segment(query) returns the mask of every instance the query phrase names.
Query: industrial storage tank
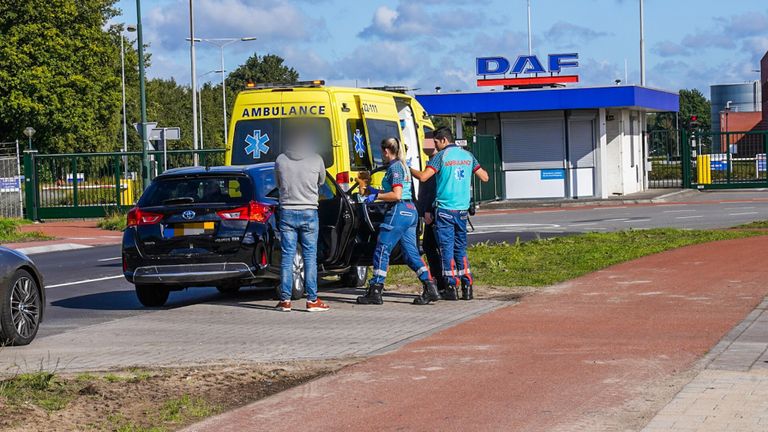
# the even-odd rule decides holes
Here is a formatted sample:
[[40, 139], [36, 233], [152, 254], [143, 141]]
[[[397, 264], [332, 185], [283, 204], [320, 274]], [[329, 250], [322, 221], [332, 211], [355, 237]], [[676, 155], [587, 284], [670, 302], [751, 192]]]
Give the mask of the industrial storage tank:
[[732, 101], [730, 106], [731, 112], [757, 112], [761, 111], [761, 89], [759, 81], [754, 81], [745, 83], [729, 84], [719, 84], [710, 86], [711, 96], [711, 106], [712, 132], [720, 132], [720, 113], [725, 111], [728, 101]]

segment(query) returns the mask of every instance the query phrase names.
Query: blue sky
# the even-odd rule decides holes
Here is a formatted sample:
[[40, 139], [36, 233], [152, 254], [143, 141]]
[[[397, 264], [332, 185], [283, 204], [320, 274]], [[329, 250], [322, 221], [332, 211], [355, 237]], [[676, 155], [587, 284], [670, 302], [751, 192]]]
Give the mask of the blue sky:
[[[255, 51], [260, 54], [276, 53], [298, 70], [302, 79], [322, 79], [339, 85], [407, 85], [428, 92], [440, 85], [444, 90], [473, 90], [475, 86], [475, 57], [499, 55], [512, 58], [527, 52], [526, 0], [490, 0], [475, 2], [458, 0], [376, 1], [330, 0], [195, 0], [197, 37], [257, 37], [258, 41], [237, 43], [226, 48], [227, 70], [233, 69]], [[741, 82], [758, 78], [759, 59], [768, 51], [768, 4], [763, 0], [645, 0], [647, 85], [663, 89], [698, 88], [709, 96], [709, 84]], [[639, 83], [639, 33], [638, 0], [532, 0], [533, 51], [544, 58], [548, 53], [579, 52], [581, 85], [611, 85], [615, 79], [624, 79], [627, 60], [629, 83]], [[148, 71], [150, 77], [174, 77], [178, 82], [189, 83], [188, 14], [188, 0], [142, 0], [142, 10], [145, 42], [149, 44], [154, 64]], [[197, 45], [198, 75], [219, 68], [219, 50], [211, 45]], [[117, 5], [124, 13], [114, 21], [136, 22], [135, 0], [121, 0]]]

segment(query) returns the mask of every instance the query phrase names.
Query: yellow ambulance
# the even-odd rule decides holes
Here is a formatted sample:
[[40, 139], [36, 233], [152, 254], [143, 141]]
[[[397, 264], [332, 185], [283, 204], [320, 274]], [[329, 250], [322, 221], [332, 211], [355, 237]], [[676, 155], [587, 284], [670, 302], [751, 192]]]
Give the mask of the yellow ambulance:
[[[247, 88], [239, 93], [234, 106], [226, 149], [226, 164], [231, 165], [243, 165], [274, 161], [282, 151], [284, 136], [294, 123], [313, 129], [319, 154], [323, 157], [327, 170], [344, 190], [348, 189], [361, 171], [371, 171], [382, 166], [381, 141], [386, 138], [397, 137], [406, 145], [408, 158], [412, 167], [425, 168], [427, 159], [423, 152], [425, 140], [430, 139], [434, 127], [427, 113], [415, 98], [391, 88], [369, 89], [325, 86], [322, 80], [290, 84], [270, 84], [254, 85], [250, 82]], [[375, 183], [381, 179], [380, 175], [373, 178]]]

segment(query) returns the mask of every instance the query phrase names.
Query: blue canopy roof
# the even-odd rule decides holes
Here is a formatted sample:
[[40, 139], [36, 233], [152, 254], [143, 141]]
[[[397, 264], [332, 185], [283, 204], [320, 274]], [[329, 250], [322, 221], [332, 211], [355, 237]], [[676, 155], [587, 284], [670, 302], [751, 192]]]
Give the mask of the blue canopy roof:
[[448, 93], [420, 95], [415, 96], [430, 115], [446, 115], [476, 113], [536, 111], [608, 108], [630, 108], [642, 111], [669, 112], [679, 112], [679, 95], [675, 93], [638, 86], [613, 86], [609, 87], [567, 88], [527, 90], [517, 90], [469, 93]]

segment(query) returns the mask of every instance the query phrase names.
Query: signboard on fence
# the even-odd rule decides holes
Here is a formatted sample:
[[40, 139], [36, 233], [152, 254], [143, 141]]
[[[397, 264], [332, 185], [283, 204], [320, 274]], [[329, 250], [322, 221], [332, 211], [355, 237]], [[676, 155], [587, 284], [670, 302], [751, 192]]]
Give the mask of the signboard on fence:
[[16, 176], [17, 177], [0, 177], [0, 192], [21, 192], [21, 181], [23, 181], [23, 176], [20, 177]]
[[767, 161], [765, 152], [762, 154], [757, 154], [755, 155], [756, 171], [757, 173], [761, 172], [765, 172], [768, 171]]
[[728, 171], [728, 154], [711, 154], [710, 157], [711, 157], [710, 162], [712, 172], [713, 171]]
[[[80, 182], [84, 182], [84, 173], [77, 173], [77, 181]], [[67, 174], [67, 183], [72, 183], [73, 181], [73, 176], [70, 172], [70, 174]]]

